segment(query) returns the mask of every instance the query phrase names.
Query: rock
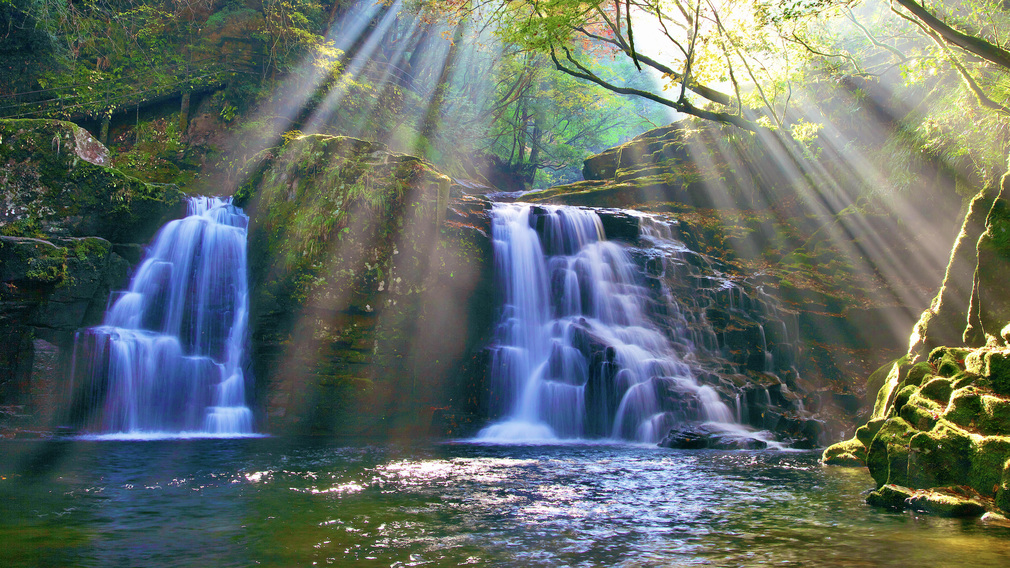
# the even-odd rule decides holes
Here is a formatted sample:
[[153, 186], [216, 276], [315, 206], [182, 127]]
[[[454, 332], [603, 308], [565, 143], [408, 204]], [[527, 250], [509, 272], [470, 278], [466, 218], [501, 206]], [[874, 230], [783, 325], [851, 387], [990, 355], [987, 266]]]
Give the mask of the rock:
[[986, 512], [986, 508], [977, 500], [954, 492], [954, 488], [944, 490], [918, 490], [905, 499], [905, 506], [911, 509], [932, 514], [943, 517], [955, 517], [959, 518], [974, 517], [980, 517]]
[[988, 379], [990, 387], [998, 394], [1010, 395], [1010, 350], [1000, 349], [983, 348], [975, 351], [965, 358], [965, 366], [967, 371]]
[[906, 505], [906, 500], [912, 497], [913, 491], [906, 487], [893, 484], [885, 484], [869, 494], [866, 500], [867, 503], [874, 506], [890, 508], [903, 509]]
[[825, 449], [822, 455], [822, 462], [826, 465], [834, 465], [852, 467], [861, 467], [866, 465], [866, 448], [860, 440], [856, 439], [852, 439], [834, 444]]
[[917, 431], [901, 417], [887, 419], [873, 439], [867, 449], [866, 465], [878, 486], [886, 484], [907, 486], [908, 470], [909, 441]]
[[1010, 514], [1010, 458], [1003, 465], [1001, 473], [1001, 480], [996, 492], [995, 501], [996, 506], [1005, 514]]
[[184, 214], [183, 194], [174, 186], [149, 184], [107, 167], [107, 150], [73, 123], [51, 120], [0, 120], [0, 163], [4, 166], [0, 179], [0, 193], [5, 205], [0, 214], [0, 232], [9, 236], [37, 237], [54, 236], [86, 237], [95, 236], [114, 242], [146, 242], [165, 221]]
[[973, 451], [972, 436], [953, 425], [944, 421], [929, 431], [916, 433], [908, 440], [906, 448], [906, 457], [907, 485], [916, 488], [926, 488], [942, 486], [964, 484], [968, 479]]
[[419, 158], [391, 152], [382, 145], [348, 137], [313, 135], [295, 138], [274, 150], [236, 196], [250, 214], [249, 247], [251, 290], [252, 364], [267, 430], [278, 433], [359, 436], [424, 436], [434, 431], [448, 436], [474, 428], [460, 424], [461, 417], [488, 416], [498, 394], [485, 392], [482, 337], [491, 327], [495, 309], [488, 265], [491, 245], [487, 200], [469, 195], [450, 199], [443, 219], [439, 199], [445, 199], [445, 177]]
[[765, 449], [768, 445], [766, 441], [756, 437], [752, 433], [736, 429], [730, 429], [724, 425], [713, 423], [701, 423], [699, 424], [690, 424], [674, 427], [663, 439], [658, 445], [662, 447], [674, 449], [714, 449], [729, 450], [752, 449]]
[[953, 390], [953, 380], [942, 378], [933, 378], [923, 385], [918, 394], [933, 401], [946, 404], [950, 400], [950, 396]]
[[1001, 186], [999, 194], [992, 204], [985, 221], [985, 231], [979, 238], [977, 244], [977, 268], [974, 273], [974, 283], [968, 315], [968, 326], [965, 332], [965, 341], [970, 345], [978, 345], [984, 343], [987, 336], [999, 337], [1001, 331], [1010, 320], [1010, 299], [1005, 292], [1005, 284], [1010, 278], [1010, 265], [1006, 262], [1010, 249], [1010, 191], [1005, 179]]
[[983, 190], [973, 198], [951, 252], [941, 288], [928, 309], [923, 312], [918, 322], [914, 327], [909, 340], [908, 356], [914, 358], [926, 355], [936, 347], [946, 345], [957, 345], [972, 338], [969, 343], [978, 346], [984, 343], [984, 339], [980, 340], [977, 333], [968, 329], [968, 316], [973, 286], [973, 275], [978, 264], [977, 243], [981, 235], [986, 229], [986, 217], [996, 197], [995, 192]]

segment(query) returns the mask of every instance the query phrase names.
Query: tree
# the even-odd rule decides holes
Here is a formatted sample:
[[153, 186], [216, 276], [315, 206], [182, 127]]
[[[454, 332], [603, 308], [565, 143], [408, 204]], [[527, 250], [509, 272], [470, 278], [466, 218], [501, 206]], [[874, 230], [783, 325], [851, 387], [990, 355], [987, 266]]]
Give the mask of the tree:
[[[504, 42], [546, 54], [559, 71], [623, 95], [633, 95], [670, 108], [678, 112], [751, 130], [788, 125], [791, 93], [789, 59], [805, 55], [780, 36], [764, 1], [690, 0], [489, 0], [455, 3], [457, 10], [469, 17], [492, 21]], [[603, 61], [627, 57], [639, 71], [648, 69], [663, 82], [659, 88], [649, 89], [632, 86], [619, 77], [607, 77]], [[643, 44], [643, 30], [652, 30]]]

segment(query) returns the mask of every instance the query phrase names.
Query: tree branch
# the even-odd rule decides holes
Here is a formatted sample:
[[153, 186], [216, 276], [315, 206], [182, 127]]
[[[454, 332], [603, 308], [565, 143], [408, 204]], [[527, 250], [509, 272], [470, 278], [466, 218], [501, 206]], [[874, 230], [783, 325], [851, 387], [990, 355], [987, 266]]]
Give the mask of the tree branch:
[[914, 0], [892, 0], [892, 10], [894, 2], [906, 9], [927, 27], [936, 33], [947, 43], [965, 50], [1007, 70], [1010, 70], [1010, 52], [1005, 50], [978, 37], [967, 35], [953, 28], [931, 14], [920, 4]]
[[558, 59], [555, 49], [551, 45], [550, 56], [555, 66], [558, 70], [571, 76], [591, 82], [616, 93], [641, 97], [671, 108], [677, 111], [704, 119], [733, 125], [754, 132], [767, 130], [755, 123], [740, 116], [719, 112], [710, 111], [696, 107], [688, 101], [672, 101], [650, 92], [632, 88], [618, 86], [601, 79], [590, 70], [578, 62], [567, 48], [563, 47], [567, 59], [576, 69], [568, 68]]

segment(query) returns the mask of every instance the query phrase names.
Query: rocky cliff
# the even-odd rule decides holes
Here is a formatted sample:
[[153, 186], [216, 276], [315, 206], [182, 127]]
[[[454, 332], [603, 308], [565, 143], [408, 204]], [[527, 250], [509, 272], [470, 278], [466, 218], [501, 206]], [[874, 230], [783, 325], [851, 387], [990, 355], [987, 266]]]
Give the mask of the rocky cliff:
[[180, 213], [182, 194], [174, 186], [145, 183], [109, 167], [108, 151], [85, 131], [69, 122], [38, 120], [0, 120], [0, 193], [4, 202], [0, 217], [0, 327], [5, 331], [0, 351], [0, 429], [51, 426], [69, 394], [62, 378], [72, 355], [73, 334], [79, 327], [100, 323], [110, 292], [125, 285], [131, 265], [139, 260], [142, 246], [165, 220]]
[[[736, 388], [750, 392], [742, 400], [763, 401], [748, 416], [795, 416], [798, 406], [825, 421], [824, 441], [837, 440], [852, 429], [851, 423], [870, 415], [877, 387], [867, 388], [862, 378], [906, 350], [907, 333], [937, 285], [916, 248], [933, 238], [945, 243], [953, 240], [956, 229], [950, 215], [936, 215], [948, 208], [926, 196], [906, 214], [917, 219], [929, 208], [931, 223], [909, 224], [887, 202], [858, 195], [850, 200], [836, 194], [831, 207], [803, 202], [826, 196], [802, 194], [811, 181], [789, 162], [776, 159], [776, 149], [761, 141], [736, 140], [741, 135], [684, 122], [649, 131], [623, 145], [587, 158], [583, 170], [585, 181], [523, 195], [521, 200], [542, 203], [628, 208], [649, 213], [675, 227], [674, 234], [732, 286], [721, 291], [713, 280], [711, 298], [700, 299], [706, 319], [714, 325], [718, 350], [740, 370], [753, 374]], [[790, 361], [791, 368], [764, 373], [762, 342], [769, 351], [791, 351], [792, 356], [775, 355], [774, 361]], [[766, 402], [765, 388], [794, 392], [797, 401]], [[886, 271], [875, 268], [867, 259], [871, 253], [892, 263]], [[763, 427], [761, 418], [751, 420], [754, 426]]]
[[299, 137], [272, 151], [239, 194], [239, 202], [247, 204], [252, 219], [249, 248], [252, 292], [252, 363], [265, 431], [376, 437], [427, 435], [434, 421], [441, 434], [456, 434], [477, 417], [479, 400], [464, 400], [463, 392], [477, 397], [482, 385], [460, 384], [480, 380], [480, 364], [469, 365], [490, 325], [493, 296], [488, 283], [489, 223], [483, 202], [451, 195], [450, 180], [417, 158], [388, 151], [384, 146], [352, 138], [316, 135]]

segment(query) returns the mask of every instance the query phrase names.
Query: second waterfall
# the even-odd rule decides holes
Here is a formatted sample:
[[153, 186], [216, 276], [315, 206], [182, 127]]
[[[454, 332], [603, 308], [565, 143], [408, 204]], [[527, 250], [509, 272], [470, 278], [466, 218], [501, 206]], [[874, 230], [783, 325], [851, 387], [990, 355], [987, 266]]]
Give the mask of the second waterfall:
[[[492, 213], [495, 270], [502, 307], [491, 357], [492, 416], [500, 420], [481, 431], [478, 437], [486, 440], [515, 441], [592, 437], [657, 442], [673, 425], [691, 421], [730, 423], [733, 415], [711, 387], [699, 385], [667, 337], [647, 318], [648, 293], [640, 281], [636, 267], [622, 245], [605, 240], [601, 220], [595, 212], [576, 208], [497, 204]], [[689, 338], [676, 338], [679, 345], [690, 345]]]

